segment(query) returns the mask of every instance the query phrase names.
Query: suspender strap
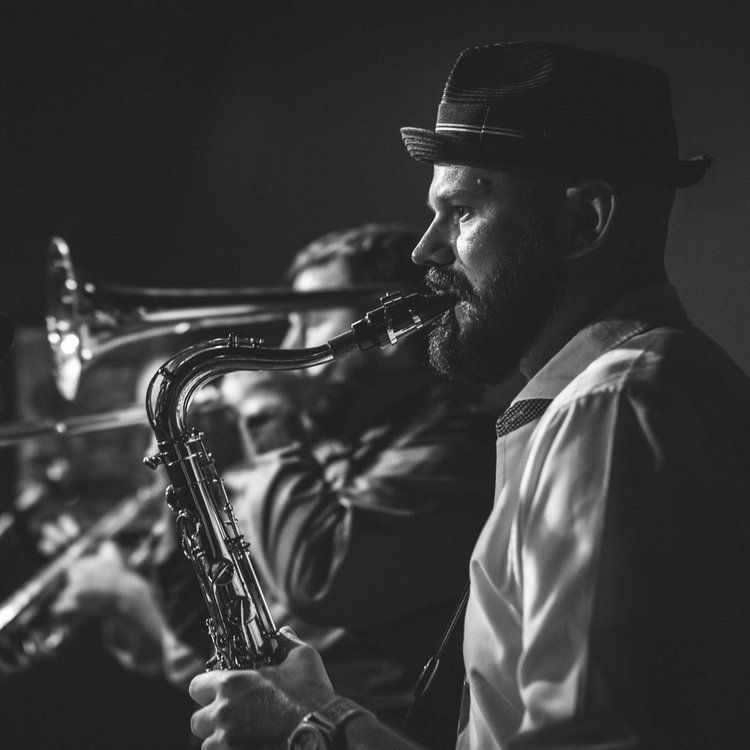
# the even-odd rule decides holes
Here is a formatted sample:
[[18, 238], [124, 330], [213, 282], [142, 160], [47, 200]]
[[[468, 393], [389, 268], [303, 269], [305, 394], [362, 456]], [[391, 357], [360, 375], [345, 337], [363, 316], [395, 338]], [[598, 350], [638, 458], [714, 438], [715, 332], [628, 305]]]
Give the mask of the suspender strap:
[[[412, 701], [401, 723], [402, 728], [406, 726], [418, 702], [423, 698], [434, 678], [440, 663], [441, 658], [451, 637], [464, 614], [469, 596], [470, 586], [467, 582], [459, 601], [453, 612], [439, 644], [436, 650], [424, 666], [416, 683]], [[496, 432], [498, 439], [503, 437], [514, 430], [540, 418], [551, 402], [551, 399], [525, 399], [512, 404], [498, 419], [496, 423]]]

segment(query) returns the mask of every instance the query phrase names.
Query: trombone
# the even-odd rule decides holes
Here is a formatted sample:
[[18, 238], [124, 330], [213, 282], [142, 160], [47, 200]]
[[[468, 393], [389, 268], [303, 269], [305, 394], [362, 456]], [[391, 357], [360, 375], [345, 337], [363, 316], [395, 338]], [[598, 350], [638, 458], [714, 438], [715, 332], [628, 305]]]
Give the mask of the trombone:
[[81, 283], [74, 270], [68, 246], [60, 237], [50, 240], [47, 279], [47, 336], [52, 350], [55, 379], [61, 394], [70, 402], [75, 398], [82, 372], [89, 364], [121, 346], [167, 335], [182, 335], [203, 329], [279, 320], [290, 312], [358, 305], [377, 301], [391, 287], [381, 284], [365, 285], [318, 291], [301, 292], [283, 288], [238, 287], [234, 288], [163, 288], [137, 287], [103, 283]]
[[0, 425], [0, 448], [11, 447], [24, 441], [44, 438], [50, 436], [67, 437], [94, 432], [148, 424], [143, 406], [138, 405], [127, 407], [98, 414], [78, 416], [65, 420], [45, 419]]
[[[82, 375], [89, 366], [120, 347], [166, 336], [182, 337], [204, 329], [280, 321], [287, 313], [375, 303], [392, 286], [381, 284], [361, 285], [327, 290], [302, 292], [284, 288], [233, 287], [229, 288], [154, 288], [82, 281], [74, 268], [69, 247], [61, 237], [54, 237], [49, 242], [46, 278], [46, 320], [47, 338], [52, 352], [53, 374], [58, 391], [69, 402], [75, 401]], [[142, 405], [133, 406], [99, 414], [74, 417], [67, 420], [43, 420], [0, 425], [0, 449], [47, 436], [69, 436], [148, 423]]]

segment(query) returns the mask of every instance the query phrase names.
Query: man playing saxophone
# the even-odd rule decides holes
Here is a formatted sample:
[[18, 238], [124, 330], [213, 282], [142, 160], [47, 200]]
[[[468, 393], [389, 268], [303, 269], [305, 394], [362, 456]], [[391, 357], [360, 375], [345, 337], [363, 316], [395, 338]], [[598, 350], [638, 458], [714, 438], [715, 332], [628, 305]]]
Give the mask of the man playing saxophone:
[[[427, 267], [431, 289], [458, 297], [431, 334], [430, 359], [440, 371], [468, 381], [492, 383], [519, 367], [528, 381], [497, 423], [497, 482], [494, 508], [472, 552], [463, 644], [467, 679], [456, 746], [462, 750], [631, 750], [733, 750], [750, 747], [747, 703], [750, 656], [742, 598], [750, 587], [750, 380], [720, 347], [691, 324], [666, 273], [664, 252], [675, 190], [697, 184], [712, 161], [705, 156], [680, 159], [667, 74], [637, 61], [541, 40], [479, 46], [462, 51], [445, 83], [435, 129], [403, 128], [402, 136], [410, 156], [433, 167], [428, 199], [435, 216], [412, 254], [415, 262]], [[259, 670], [216, 671], [194, 678], [190, 692], [202, 706], [191, 723], [205, 750], [257, 748], [413, 749], [351, 700], [336, 696], [315, 651], [287, 632], [285, 661]]]

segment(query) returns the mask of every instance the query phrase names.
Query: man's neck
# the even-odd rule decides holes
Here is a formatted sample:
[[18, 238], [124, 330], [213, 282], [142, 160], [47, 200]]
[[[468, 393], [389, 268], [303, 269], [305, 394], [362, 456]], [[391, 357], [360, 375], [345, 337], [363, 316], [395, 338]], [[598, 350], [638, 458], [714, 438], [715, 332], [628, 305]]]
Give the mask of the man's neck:
[[559, 305], [547, 321], [540, 334], [521, 360], [519, 368], [527, 380], [534, 376], [558, 351], [584, 327], [618, 299], [632, 290], [648, 285], [668, 282], [666, 275], [662, 270], [646, 274], [633, 274], [616, 278], [608, 283], [601, 281], [594, 283], [588, 280], [578, 283], [574, 280], [569, 283]]

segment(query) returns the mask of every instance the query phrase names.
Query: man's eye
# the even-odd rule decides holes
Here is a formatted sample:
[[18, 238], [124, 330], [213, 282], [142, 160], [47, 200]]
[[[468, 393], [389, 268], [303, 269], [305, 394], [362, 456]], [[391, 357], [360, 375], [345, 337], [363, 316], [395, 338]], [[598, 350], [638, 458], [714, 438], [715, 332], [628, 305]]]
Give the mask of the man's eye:
[[454, 213], [459, 220], [463, 220], [471, 215], [471, 211], [469, 207], [465, 206], [454, 206]]

